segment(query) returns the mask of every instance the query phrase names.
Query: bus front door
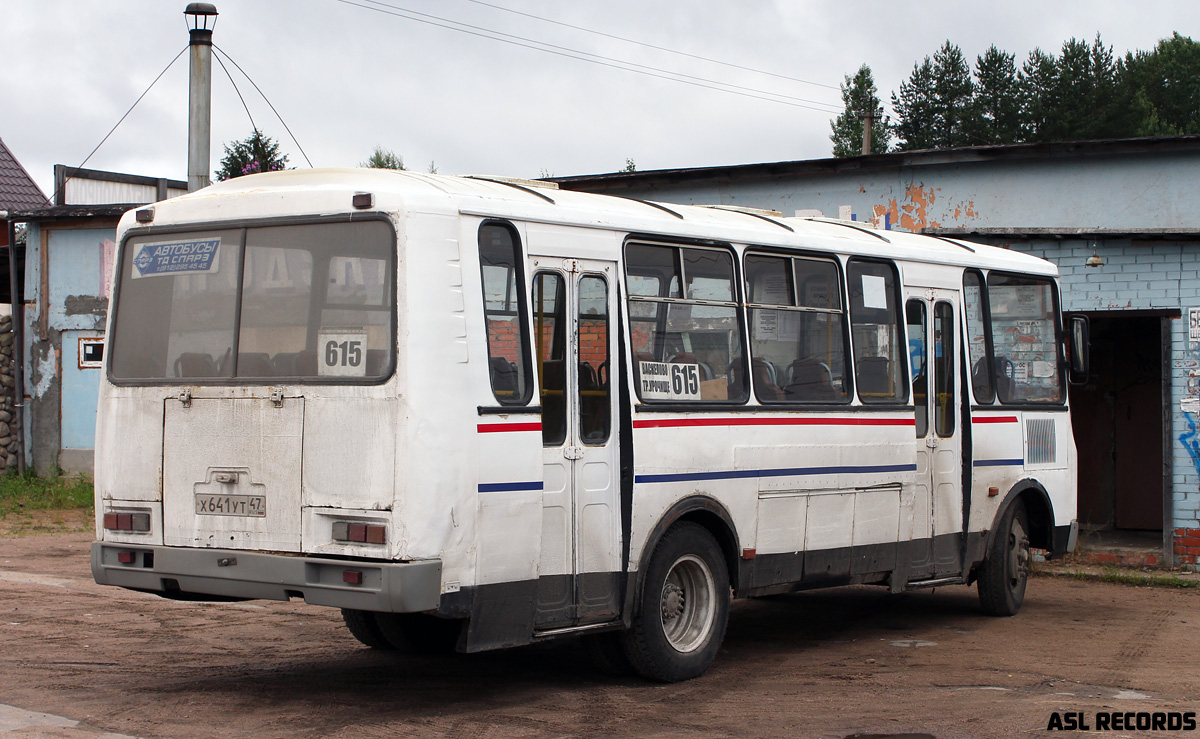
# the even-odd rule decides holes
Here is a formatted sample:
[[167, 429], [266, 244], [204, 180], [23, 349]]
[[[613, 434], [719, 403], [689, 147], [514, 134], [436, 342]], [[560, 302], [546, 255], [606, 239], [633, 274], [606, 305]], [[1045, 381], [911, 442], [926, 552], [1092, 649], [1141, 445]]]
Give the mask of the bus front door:
[[542, 630], [611, 620], [618, 615], [618, 581], [620, 549], [617, 436], [612, 425], [617, 412], [614, 377], [616, 335], [611, 318], [615, 313], [615, 265], [609, 262], [541, 257], [533, 257], [533, 307], [534, 349], [541, 397], [544, 456], [542, 533], [535, 626]]
[[913, 510], [912, 548], [908, 560], [908, 581], [961, 574], [962, 490], [962, 447], [960, 421], [959, 335], [957, 317], [959, 301], [957, 292], [943, 289], [911, 290], [906, 308], [911, 357], [917, 440], [917, 480]]

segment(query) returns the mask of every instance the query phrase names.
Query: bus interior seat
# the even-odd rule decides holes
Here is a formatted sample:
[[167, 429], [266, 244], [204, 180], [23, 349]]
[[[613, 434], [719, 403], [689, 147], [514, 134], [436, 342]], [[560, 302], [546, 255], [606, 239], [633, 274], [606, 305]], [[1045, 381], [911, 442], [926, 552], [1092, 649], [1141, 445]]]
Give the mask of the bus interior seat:
[[881, 395], [886, 396], [894, 393], [890, 385], [890, 361], [888, 357], [877, 356], [859, 359], [856, 364], [856, 374], [860, 395]]
[[269, 354], [264, 352], [239, 352], [237, 369], [238, 377], [274, 377], [276, 369]]
[[489, 360], [489, 367], [491, 378], [491, 384], [495, 393], [507, 395], [515, 395], [518, 391], [518, 374], [516, 365], [503, 357], [492, 356]]
[[219, 369], [217, 363], [210, 354], [204, 353], [186, 352], [179, 355], [174, 364], [175, 377], [186, 378], [215, 377], [219, 376]]
[[297, 364], [298, 352], [291, 352], [289, 353], [281, 352], [272, 357], [272, 362], [275, 369], [275, 376], [284, 377], [296, 376], [300, 374], [297, 370]]
[[300, 376], [313, 376], [317, 375], [317, 354], [315, 350], [306, 350], [297, 353], [295, 360], [295, 366], [296, 374]]
[[588, 361], [579, 360], [579, 382], [581, 390], [586, 390], [597, 389], [601, 386], [597, 372]]
[[792, 362], [786, 369], [783, 390], [788, 400], [831, 400], [837, 398], [837, 393], [833, 387], [832, 374], [828, 366], [813, 359], [801, 358]]
[[777, 372], [773, 364], [763, 359], [753, 359], [752, 364], [752, 375], [758, 398], [763, 401], [780, 401], [786, 399], [783, 389], [776, 383]]

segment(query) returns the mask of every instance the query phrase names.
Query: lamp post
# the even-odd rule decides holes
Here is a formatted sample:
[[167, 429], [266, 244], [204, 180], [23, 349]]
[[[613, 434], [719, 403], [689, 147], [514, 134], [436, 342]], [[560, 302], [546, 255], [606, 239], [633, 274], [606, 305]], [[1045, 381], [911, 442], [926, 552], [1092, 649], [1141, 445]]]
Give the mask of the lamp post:
[[190, 39], [189, 113], [188, 142], [188, 192], [207, 187], [210, 183], [211, 100], [211, 70], [212, 36], [218, 13], [213, 4], [200, 2], [189, 3], [184, 12], [188, 22]]

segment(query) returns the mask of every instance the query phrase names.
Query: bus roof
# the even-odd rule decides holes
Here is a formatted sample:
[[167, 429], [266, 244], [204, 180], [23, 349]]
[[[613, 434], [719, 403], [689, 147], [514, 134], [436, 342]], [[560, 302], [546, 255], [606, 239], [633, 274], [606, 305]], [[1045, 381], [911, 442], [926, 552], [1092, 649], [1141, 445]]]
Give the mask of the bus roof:
[[[291, 170], [240, 177], [153, 205], [155, 227], [233, 220], [360, 212], [351, 205], [353, 194], [370, 193], [373, 197], [372, 211], [461, 214], [627, 232], [647, 236], [682, 237], [749, 245], [797, 248], [913, 261], [1057, 275], [1057, 267], [1049, 261], [1000, 247], [890, 230], [875, 230], [865, 223], [821, 218], [788, 217], [727, 205], [697, 206], [647, 201], [559, 189], [552, 183], [488, 177], [453, 176], [384, 169], [344, 168]], [[123, 222], [123, 229], [134, 225], [132, 211]]]

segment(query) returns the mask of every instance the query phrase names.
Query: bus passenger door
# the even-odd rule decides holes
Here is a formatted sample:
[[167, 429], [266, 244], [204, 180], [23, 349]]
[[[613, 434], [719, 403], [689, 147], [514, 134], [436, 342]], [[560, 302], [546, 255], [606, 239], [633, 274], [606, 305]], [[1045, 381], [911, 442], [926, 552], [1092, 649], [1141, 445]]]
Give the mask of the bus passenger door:
[[618, 615], [619, 521], [617, 440], [613, 428], [616, 398], [613, 370], [616, 338], [611, 320], [615, 303], [614, 263], [534, 257], [533, 298], [534, 353], [541, 395], [544, 456], [543, 521], [535, 627], [544, 629], [611, 620]]
[[[914, 505], [913, 549], [909, 559], [909, 580], [961, 574], [962, 488], [962, 459], [959, 370], [958, 292], [950, 290], [927, 289], [909, 297], [906, 310], [913, 369], [913, 390], [918, 441], [917, 450], [917, 490]], [[929, 545], [915, 543], [929, 536]]]

